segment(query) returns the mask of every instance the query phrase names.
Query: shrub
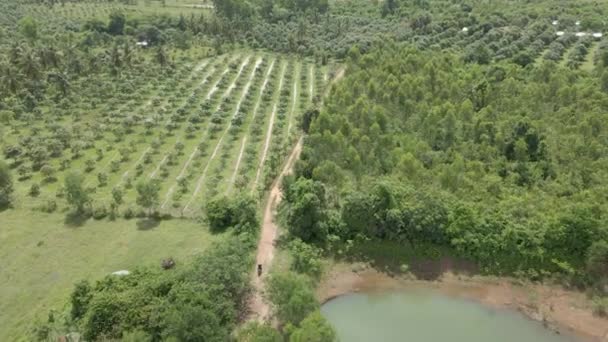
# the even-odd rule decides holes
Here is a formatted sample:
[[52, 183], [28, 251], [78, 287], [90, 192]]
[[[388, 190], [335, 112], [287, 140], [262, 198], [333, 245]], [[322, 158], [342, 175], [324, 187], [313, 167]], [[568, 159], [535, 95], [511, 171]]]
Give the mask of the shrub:
[[29, 193], [30, 196], [32, 197], [36, 197], [40, 195], [40, 188], [39, 184], [35, 183], [33, 183], [30, 188]]
[[223, 231], [229, 228], [234, 228], [238, 233], [247, 232], [257, 232], [259, 226], [257, 218], [257, 206], [255, 200], [249, 196], [237, 196], [230, 198], [223, 196], [208, 202], [205, 208], [206, 216], [212, 231]]
[[47, 200], [46, 202], [42, 204], [39, 208], [40, 211], [47, 213], [52, 213], [56, 211], [57, 209], [57, 202], [56, 204], [55, 200]]
[[307, 244], [298, 238], [289, 243], [289, 248], [293, 258], [291, 267], [294, 271], [312, 276], [313, 277], [318, 277], [321, 273], [321, 250], [313, 245]]
[[108, 216], [109, 213], [108, 209], [105, 205], [101, 204], [93, 208], [92, 217], [97, 220], [100, 220]]
[[608, 317], [608, 297], [597, 297], [595, 299], [594, 297], [592, 304], [593, 313], [601, 317]]
[[269, 297], [274, 305], [274, 309], [280, 321], [286, 324], [289, 323], [297, 325], [308, 315], [318, 309], [318, 305], [312, 287], [312, 285], [307, 277], [291, 273], [283, 273], [279, 274], [273, 274], [269, 281], [268, 288]]
[[131, 219], [135, 216], [135, 212], [133, 208], [129, 207], [123, 211], [123, 217], [126, 219]]

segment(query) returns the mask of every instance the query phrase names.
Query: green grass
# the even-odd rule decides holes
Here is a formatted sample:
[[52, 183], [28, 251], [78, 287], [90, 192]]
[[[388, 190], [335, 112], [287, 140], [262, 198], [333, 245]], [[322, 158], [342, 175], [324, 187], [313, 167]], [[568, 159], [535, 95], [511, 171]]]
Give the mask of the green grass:
[[598, 43], [593, 43], [589, 49], [584, 62], [583, 63], [580, 68], [585, 71], [592, 72], [594, 68], [594, 58], [597, 52], [599, 45]]
[[201, 252], [214, 241], [221, 239], [223, 235], [212, 235], [207, 228], [193, 221], [171, 220], [155, 223], [138, 220], [94, 221], [90, 220], [80, 226], [66, 225], [64, 214], [44, 214], [21, 210], [9, 210], [0, 213], [0, 255], [2, 262], [0, 271], [0, 341], [22, 340], [37, 318], [45, 319], [50, 309], [62, 309], [68, 298], [74, 283], [82, 279], [96, 280], [114, 271], [148, 265], [159, 267], [161, 259], [172, 256], [178, 262]]

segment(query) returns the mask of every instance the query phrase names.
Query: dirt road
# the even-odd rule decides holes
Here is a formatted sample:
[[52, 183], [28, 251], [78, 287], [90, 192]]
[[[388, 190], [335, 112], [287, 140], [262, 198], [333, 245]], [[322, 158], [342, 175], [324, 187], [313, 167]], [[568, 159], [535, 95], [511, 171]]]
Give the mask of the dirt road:
[[[250, 306], [251, 319], [256, 319], [261, 322], [268, 320], [270, 317], [270, 306], [264, 299], [264, 281], [269, 272], [272, 262], [274, 256], [275, 242], [278, 235], [278, 229], [274, 219], [276, 206], [280, 203], [282, 196], [280, 185], [284, 176], [291, 173], [293, 166], [298, 159], [302, 148], [303, 138], [301, 137], [293, 149], [280, 174], [272, 185], [268, 199], [264, 210], [261, 235], [258, 247], [255, 266], [256, 268], [253, 273], [253, 280], [254, 294], [251, 299]], [[257, 265], [261, 264], [263, 271], [260, 277], [257, 276]]]
[[[274, 256], [275, 242], [278, 235], [278, 228], [274, 220], [276, 206], [280, 203], [282, 194], [280, 186], [284, 176], [290, 174], [296, 161], [297, 161], [301, 152], [303, 143], [303, 137], [300, 137], [297, 143], [291, 153], [281, 172], [272, 185], [264, 211], [262, 225], [261, 237], [258, 245], [255, 268], [252, 273], [252, 281], [254, 293], [250, 301], [249, 310], [250, 314], [249, 319], [255, 319], [262, 322], [270, 320], [270, 305], [264, 300], [264, 282], [270, 270]], [[345, 68], [340, 68], [328, 86], [324, 97], [328, 94], [332, 84], [343, 77]], [[263, 270], [262, 275], [258, 277], [257, 272], [257, 265], [262, 265]]]

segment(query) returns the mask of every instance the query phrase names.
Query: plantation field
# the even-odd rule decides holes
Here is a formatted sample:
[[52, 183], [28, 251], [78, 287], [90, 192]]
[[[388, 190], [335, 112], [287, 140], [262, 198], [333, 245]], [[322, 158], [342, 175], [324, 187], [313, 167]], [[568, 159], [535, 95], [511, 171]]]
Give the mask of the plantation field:
[[99, 20], [104, 20], [111, 14], [117, 11], [121, 11], [133, 16], [140, 16], [166, 15], [177, 16], [182, 15], [187, 16], [204, 14], [207, 15], [212, 8], [212, 3], [198, 0], [168, 0], [164, 1], [140, 0], [134, 0], [129, 3], [113, 2], [102, 2], [98, 3], [90, 2], [67, 2], [62, 5], [52, 6], [37, 4], [30, 4], [23, 6], [24, 11], [36, 18], [49, 19], [54, 21], [67, 20], [72, 20], [76, 21], [96, 19]]
[[316, 103], [328, 80], [331, 67], [317, 65], [306, 60], [262, 52], [243, 50], [231, 54], [197, 60], [180, 59], [172, 72], [137, 70], [123, 74], [121, 84], [87, 79], [81, 85], [91, 97], [75, 97], [57, 102], [48, 101], [32, 116], [25, 120], [13, 121], [10, 129], [5, 129], [0, 147], [13, 158], [9, 159], [16, 171], [14, 204], [17, 208], [39, 210], [48, 212], [67, 208], [63, 186], [65, 172], [80, 171], [85, 175], [85, 186], [91, 194], [93, 215], [100, 219], [108, 215], [113, 189], [120, 188], [124, 194], [124, 202], [118, 209], [118, 213], [127, 216], [139, 215], [134, 184], [156, 178], [160, 183], [159, 200], [155, 209], [172, 216], [197, 217], [206, 200], [217, 195], [245, 191], [261, 197], [297, 138], [301, 113]]
[[212, 235], [201, 223], [185, 220], [167, 220], [155, 223], [142, 220], [119, 220], [112, 222], [90, 221], [78, 226], [66, 224], [64, 214], [34, 214], [21, 210], [9, 210], [0, 213], [1, 228], [0, 233], [0, 252], [3, 262], [0, 272], [0, 341], [15, 341], [23, 338], [37, 318], [45, 320], [50, 309], [61, 310], [76, 282], [82, 279], [93, 281], [118, 270], [131, 270], [135, 267], [146, 266], [160, 267], [160, 263], [163, 258], [173, 257], [178, 264], [201, 252], [214, 241], [221, 239], [223, 235]]

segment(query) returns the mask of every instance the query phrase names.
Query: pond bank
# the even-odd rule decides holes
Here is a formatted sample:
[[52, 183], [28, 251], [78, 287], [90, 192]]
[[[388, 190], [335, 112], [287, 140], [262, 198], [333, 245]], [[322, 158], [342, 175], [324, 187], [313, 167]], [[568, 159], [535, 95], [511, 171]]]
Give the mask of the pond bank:
[[473, 276], [462, 276], [447, 272], [435, 281], [424, 281], [405, 276], [394, 277], [376, 270], [361, 263], [339, 263], [333, 265], [323, 276], [317, 288], [317, 297], [321, 303], [344, 294], [360, 292], [390, 291], [412, 289], [424, 287], [436, 290], [443, 294], [474, 300], [488, 306], [500, 309], [516, 309], [531, 319], [543, 322], [546, 327], [557, 332], [565, 332], [579, 336], [584, 340], [608, 342], [608, 320], [592, 315], [589, 302], [584, 293], [568, 291], [556, 286], [522, 283], [514, 279]]

